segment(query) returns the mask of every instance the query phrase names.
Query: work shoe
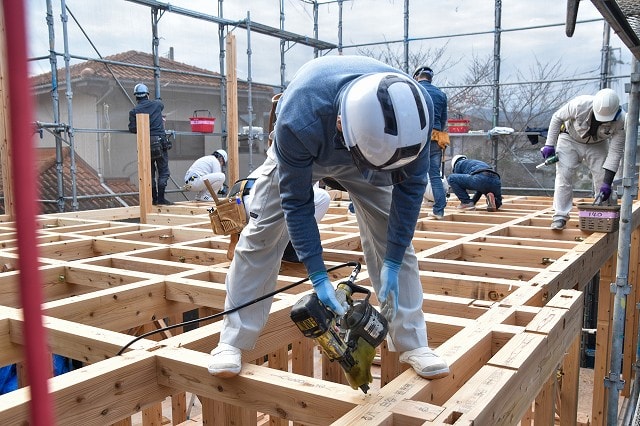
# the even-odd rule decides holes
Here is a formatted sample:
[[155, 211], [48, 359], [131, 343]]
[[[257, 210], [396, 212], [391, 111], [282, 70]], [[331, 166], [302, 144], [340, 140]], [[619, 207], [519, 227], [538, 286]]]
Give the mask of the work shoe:
[[450, 371], [447, 363], [430, 349], [427, 347], [422, 347], [402, 353], [399, 358], [399, 362], [409, 364], [419, 376], [429, 379], [435, 379], [442, 378], [448, 375]]
[[551, 223], [550, 228], [553, 230], [563, 230], [566, 226], [567, 221], [564, 219], [556, 219]]
[[490, 212], [496, 212], [497, 210], [495, 199], [495, 197], [493, 193], [490, 192], [486, 194], [487, 206], [487, 211]]
[[157, 201], [156, 205], [173, 205], [174, 203], [168, 200], [164, 199]]
[[462, 203], [455, 208], [458, 210], [471, 210], [475, 209], [475, 204], [471, 201], [467, 203]]
[[428, 214], [428, 218], [431, 219], [438, 220], [442, 220], [444, 217], [445, 216], [441, 214], [437, 214], [435, 213], [429, 212]]
[[196, 196], [195, 201], [204, 202], [209, 202], [214, 201], [212, 197], [211, 196], [207, 194], [203, 194], [203, 195]]
[[236, 376], [240, 371], [242, 362], [240, 349], [224, 343], [219, 343], [217, 347], [211, 351], [211, 357], [209, 361], [208, 368], [209, 373], [215, 376], [226, 378]]

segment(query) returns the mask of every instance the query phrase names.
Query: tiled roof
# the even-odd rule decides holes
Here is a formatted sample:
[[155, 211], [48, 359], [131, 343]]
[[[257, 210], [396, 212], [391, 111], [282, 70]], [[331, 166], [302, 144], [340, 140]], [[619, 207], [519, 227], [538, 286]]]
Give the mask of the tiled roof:
[[[128, 81], [153, 81], [154, 75], [152, 68], [140, 68], [117, 64], [120, 63], [153, 67], [153, 55], [137, 51], [128, 51], [103, 58], [113, 63], [106, 63], [99, 61], [91, 60], [70, 66], [71, 81], [77, 81], [85, 79], [100, 80], [118, 79]], [[182, 84], [188, 86], [211, 87], [220, 87], [221, 77], [220, 73], [200, 68], [160, 56], [159, 61], [161, 69], [161, 80], [170, 79], [173, 84]], [[31, 78], [32, 86], [37, 87], [47, 87], [51, 85], [51, 71]], [[61, 68], [58, 72], [58, 87], [63, 89], [66, 82], [66, 73]], [[270, 90], [269, 86], [258, 85], [254, 83], [252, 87]], [[208, 75], [215, 78], [189, 74], [182, 74], [186, 72]], [[239, 87], [245, 86], [246, 82], [239, 82]], [[167, 70], [177, 71], [172, 72]]]
[[[40, 148], [35, 150], [40, 187], [40, 200], [57, 200], [58, 183], [56, 167], [55, 148]], [[89, 165], [76, 155], [75, 159], [76, 169], [76, 190], [77, 196], [103, 194], [109, 193], [101, 184], [98, 175]], [[78, 210], [91, 210], [118, 207], [123, 207], [114, 197], [78, 199]], [[72, 196], [69, 148], [65, 147], [63, 151], [63, 170], [64, 192], [65, 197]], [[105, 180], [105, 184], [115, 193], [137, 192], [137, 187], [131, 184], [126, 178]], [[41, 203], [41, 213], [58, 213], [57, 203]], [[120, 197], [126, 204], [132, 206], [139, 205], [139, 199], [137, 195]], [[73, 211], [72, 200], [65, 200], [65, 211]]]

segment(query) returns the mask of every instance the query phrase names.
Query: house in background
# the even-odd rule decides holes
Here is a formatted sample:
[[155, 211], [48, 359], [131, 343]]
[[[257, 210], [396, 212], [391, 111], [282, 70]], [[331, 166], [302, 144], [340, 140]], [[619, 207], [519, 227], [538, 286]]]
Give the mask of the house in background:
[[[106, 186], [111, 181], [126, 181], [137, 187], [138, 175], [136, 136], [127, 131], [128, 114], [135, 104], [132, 88], [139, 82], [146, 84], [150, 91], [150, 98], [155, 98], [153, 55], [141, 52], [129, 51], [104, 58], [106, 62], [91, 60], [70, 66], [71, 93], [67, 95], [66, 69], [59, 69], [54, 79], [50, 72], [31, 78], [36, 104], [35, 120], [41, 123], [54, 124], [59, 123], [73, 128], [73, 143], [75, 155], [83, 161], [83, 165], [91, 168], [99, 181]], [[160, 96], [165, 106], [166, 129], [176, 131], [176, 139], [169, 153], [171, 176], [167, 190], [176, 189], [183, 184], [184, 174], [194, 160], [223, 146], [221, 92], [223, 81], [221, 74], [164, 58], [159, 58], [160, 73], [159, 84]], [[280, 89], [271, 86], [238, 81], [238, 129], [228, 129], [242, 135], [250, 125], [259, 138], [240, 137], [239, 161], [241, 178], [260, 165], [265, 158], [266, 136], [272, 96]], [[200, 116], [210, 116], [216, 119], [213, 133], [192, 132], [190, 120], [196, 110]], [[45, 128], [40, 133], [36, 146], [40, 148], [55, 148], [55, 133]], [[185, 197], [177, 192], [169, 196], [173, 201], [184, 201]], [[77, 179], [78, 193], [85, 193], [82, 180]], [[64, 140], [61, 146], [70, 146], [67, 133], [61, 133]], [[70, 167], [68, 156], [64, 156], [64, 169]], [[57, 103], [54, 94], [54, 80], [57, 87]], [[253, 117], [250, 123], [249, 105]], [[50, 150], [51, 154], [55, 159], [55, 150]], [[65, 191], [65, 196], [71, 196], [70, 192]], [[249, 140], [252, 148], [249, 152]], [[55, 117], [57, 109], [59, 117]]]

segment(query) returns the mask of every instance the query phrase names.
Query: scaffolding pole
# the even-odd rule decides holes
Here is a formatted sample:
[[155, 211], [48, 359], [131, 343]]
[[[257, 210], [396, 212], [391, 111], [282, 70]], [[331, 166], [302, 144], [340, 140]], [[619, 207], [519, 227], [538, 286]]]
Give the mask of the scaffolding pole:
[[616, 282], [611, 284], [611, 293], [615, 294], [613, 310], [610, 369], [608, 377], [605, 377], [604, 384], [608, 391], [607, 420], [607, 425], [616, 425], [618, 416], [618, 404], [619, 394], [624, 385], [624, 381], [621, 376], [624, 329], [627, 296], [631, 289], [628, 280], [630, 251], [632, 227], [632, 212], [633, 202], [638, 193], [638, 187], [635, 178], [637, 144], [638, 132], [638, 119], [640, 108], [640, 78], [638, 62], [634, 57], [632, 64], [633, 69], [631, 80], [627, 121], [623, 165], [622, 190], [622, 197], [620, 213], [620, 222], [618, 238], [618, 261], [616, 267]]
[[[68, 17], [67, 13], [66, 0], [61, 0], [61, 17], [63, 25], [64, 53], [65, 62], [66, 90], [68, 121], [67, 134], [70, 148], [69, 152], [70, 162], [70, 168], [72, 195], [72, 207], [73, 211], [77, 211], [79, 207], [77, 197], [77, 188], [75, 150], [73, 122], [73, 94], [71, 80], [71, 71], [69, 51], [68, 22]], [[62, 200], [63, 207], [61, 211], [64, 211], [64, 201]]]
[[[502, 0], [495, 0], [495, 17], [494, 40], [493, 82], [493, 103], [492, 126], [495, 127], [499, 125], [500, 81], [501, 42], [501, 20]], [[493, 164], [494, 170], [498, 171], [498, 138], [495, 134], [491, 136], [493, 155]]]
[[[228, 113], [227, 108], [227, 79], [225, 70], [226, 68], [225, 62], [226, 58], [226, 49], [225, 36], [226, 26], [224, 23], [220, 22], [218, 26], [219, 59], [220, 74], [221, 78], [220, 87], [220, 109], [222, 118], [220, 127], [222, 135], [221, 138], [221, 145], [224, 150], [228, 149], [227, 144], [227, 122], [226, 118]], [[218, 14], [222, 19], [223, 15], [223, 8], [224, 0], [218, 0]]]
[[[49, 58], [51, 69], [51, 92], [52, 104], [53, 120], [56, 125], [60, 123], [59, 100], [57, 73], [57, 56], [55, 52], [55, 33], [53, 25], [53, 15], [52, 0], [47, 0], [47, 21], [49, 37]], [[57, 195], [58, 211], [64, 212], [64, 193], [62, 139], [59, 131], [54, 131], [55, 143], [56, 172], [57, 178]]]
[[[252, 60], [251, 37], [251, 24], [250, 13], [248, 10], [247, 13], [247, 74], [248, 94], [247, 105], [249, 129], [248, 135], [249, 157], [249, 161], [248, 168], [250, 173], [254, 170], [253, 165], [253, 141], [254, 143], [253, 121], [252, 86]], [[234, 183], [230, 182], [228, 183], [231, 185]]]

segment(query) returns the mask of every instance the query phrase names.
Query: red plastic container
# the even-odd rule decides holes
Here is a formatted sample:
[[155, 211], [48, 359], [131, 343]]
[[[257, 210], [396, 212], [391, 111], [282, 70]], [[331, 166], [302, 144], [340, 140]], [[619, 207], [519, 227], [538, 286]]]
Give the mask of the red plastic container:
[[[210, 110], [194, 110], [194, 116], [190, 118], [191, 131], [194, 132], [209, 133], [213, 133], [214, 130], [215, 118], [211, 116]], [[198, 116], [198, 112], [206, 112], [208, 116]]]
[[468, 133], [470, 128], [470, 120], [466, 119], [448, 119], [447, 124], [448, 122], [448, 133]]

